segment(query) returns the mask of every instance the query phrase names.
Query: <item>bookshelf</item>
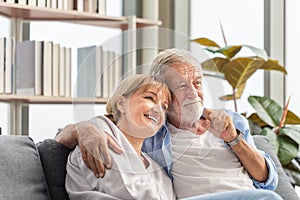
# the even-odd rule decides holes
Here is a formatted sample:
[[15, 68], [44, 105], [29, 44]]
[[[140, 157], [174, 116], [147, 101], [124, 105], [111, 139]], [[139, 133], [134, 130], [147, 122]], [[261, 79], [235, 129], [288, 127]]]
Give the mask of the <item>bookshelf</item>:
[[69, 104], [73, 103], [78, 104], [105, 104], [107, 100], [107, 98], [97, 98], [93, 99], [87, 98], [81, 98], [61, 97], [54, 97], [37, 96], [9, 95], [8, 95], [5, 94], [0, 96], [2, 102], [8, 102], [17, 101], [25, 103], [36, 104]]
[[[73, 10], [62, 10], [50, 8], [29, 6], [27, 5], [23, 5], [0, 2], [0, 15], [10, 19], [11, 23], [11, 34], [15, 39], [15, 41], [22, 41], [22, 25], [24, 22], [29, 23], [32, 21], [55, 21], [71, 23], [81, 25], [87, 25], [120, 29], [123, 30], [135, 30], [133, 29], [153, 26], [160, 26], [162, 21], [156, 21], [140, 18], [133, 16], [119, 16], [121, 17], [101, 15], [96, 13], [80, 12]], [[28, 105], [31, 104], [105, 104], [108, 99], [102, 98], [97, 98], [93, 99], [81, 98], [54, 97], [34, 96], [27, 96], [12, 94], [0, 94], [0, 102], [8, 103], [10, 107], [9, 111], [10, 113], [10, 134], [28, 134]], [[132, 54], [131, 58], [128, 59], [127, 64], [133, 66], [136, 64], [136, 55]], [[131, 48], [135, 47], [136, 41], [134, 34], [131, 38], [127, 38], [130, 42]]]
[[[74, 23], [112, 28], [119, 28], [123, 30], [127, 30], [130, 26], [130, 21], [127, 16], [123, 16], [119, 17], [111, 16], [100, 15], [96, 13], [78, 12], [74, 10], [61, 10], [49, 8], [37, 7], [29, 6], [25, 5], [13, 4], [0, 2], [0, 14], [7, 17], [12, 18], [17, 18], [29, 21], [58, 21]], [[157, 26], [161, 25], [161, 21], [154, 21], [140, 18], [136, 18], [136, 28], [141, 28], [151, 26]]]

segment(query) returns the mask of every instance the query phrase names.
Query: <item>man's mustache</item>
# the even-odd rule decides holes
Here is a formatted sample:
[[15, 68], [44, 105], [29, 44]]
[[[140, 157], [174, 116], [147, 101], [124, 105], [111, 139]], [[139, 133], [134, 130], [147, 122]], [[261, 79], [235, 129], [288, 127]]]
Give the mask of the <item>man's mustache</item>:
[[196, 99], [188, 102], [183, 102], [183, 107], [198, 103], [204, 104], [202, 103], [204, 102], [200, 99]]

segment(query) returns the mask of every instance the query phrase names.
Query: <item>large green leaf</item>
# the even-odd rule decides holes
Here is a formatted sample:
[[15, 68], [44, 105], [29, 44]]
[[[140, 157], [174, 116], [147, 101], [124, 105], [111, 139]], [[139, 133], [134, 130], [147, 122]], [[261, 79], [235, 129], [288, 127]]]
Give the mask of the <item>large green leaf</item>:
[[283, 166], [284, 166], [290, 163], [292, 159], [293, 159], [297, 156], [298, 150], [299, 145], [294, 141], [290, 138], [284, 135], [280, 135], [278, 136], [279, 142], [279, 147], [278, 154], [277, 154], [280, 161]]
[[287, 73], [286, 69], [282, 66], [278, 64], [278, 61], [269, 59], [262, 65], [261, 69], [266, 70], [274, 70], [279, 71], [285, 74], [287, 74]]
[[269, 125], [267, 124], [262, 120], [261, 119], [257, 114], [258, 113], [253, 113], [247, 118], [251, 120], [259, 126], [261, 127], [265, 127]]
[[262, 60], [258, 59], [244, 58], [237, 58], [225, 64], [223, 68], [223, 72], [225, 76], [225, 78], [230, 84], [233, 88], [238, 88], [242, 85], [245, 84], [249, 77], [259, 68], [260, 68], [263, 63]]
[[295, 171], [288, 169], [285, 168], [285, 171], [286, 169], [291, 176], [292, 177], [294, 182], [293, 185], [300, 186], [300, 175], [299, 171]]
[[226, 58], [216, 57], [215, 58], [209, 59], [203, 62], [201, 65], [203, 69], [203, 70], [208, 71], [218, 72], [221, 73], [223, 72], [223, 68], [225, 64], [229, 62], [229, 59]]
[[[285, 170], [286, 169], [296, 172], [300, 173], [300, 166], [297, 160], [296, 159], [297, 157], [293, 159], [292, 160], [289, 164], [285, 166]], [[300, 179], [299, 180], [300, 182]]]
[[253, 46], [247, 45], [241, 45], [248, 48], [254, 53], [255, 53], [255, 55], [265, 60], [266, 61], [268, 60], [268, 56], [266, 51], [263, 49], [258, 48]]
[[203, 71], [203, 75], [206, 76], [217, 78], [226, 80], [225, 79], [224, 74], [222, 73], [215, 72], [211, 71]]
[[206, 48], [206, 50], [212, 53], [220, 53], [224, 55], [228, 58], [232, 58], [241, 50], [242, 46], [240, 45], [231, 46], [227, 46], [220, 48], [220, 46], [215, 42], [207, 38], [197, 38], [193, 40], [191, 40], [209, 48]]
[[198, 38], [191, 40], [194, 41], [204, 46], [212, 47], [216, 47], [220, 48], [220, 46], [218, 44], [211, 40], [207, 38]]
[[215, 50], [215, 53], [220, 53], [226, 56], [226, 57], [230, 59], [232, 58], [241, 50], [242, 46], [240, 45], [236, 46], [238, 45], [234, 46], [229, 46], [225, 47]]
[[265, 135], [268, 139], [270, 143], [274, 149], [275, 153], [278, 154], [279, 148], [279, 140], [276, 134], [272, 129], [266, 127], [262, 130], [261, 135]]
[[300, 118], [291, 111], [288, 110], [288, 112], [286, 116], [285, 124], [300, 124]]
[[253, 96], [249, 96], [248, 99], [248, 101], [256, 111], [258, 116], [266, 123], [270, 126], [273, 127], [275, 127], [279, 125], [283, 112], [283, 108], [278, 105], [275, 101], [264, 96], [265, 97]]
[[289, 137], [293, 140], [298, 144], [300, 144], [300, 127], [292, 126], [290, 127], [285, 127], [279, 130], [279, 132], [281, 135], [285, 135]]

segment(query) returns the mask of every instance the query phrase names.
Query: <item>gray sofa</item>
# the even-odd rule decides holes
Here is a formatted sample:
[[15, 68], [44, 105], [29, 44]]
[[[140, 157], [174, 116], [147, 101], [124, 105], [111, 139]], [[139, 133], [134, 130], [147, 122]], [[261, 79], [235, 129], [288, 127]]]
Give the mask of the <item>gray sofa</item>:
[[[35, 144], [31, 138], [27, 136], [0, 136], [0, 199], [7, 200], [11, 199], [16, 200], [20, 199], [25, 200], [45, 200], [43, 199], [64, 200], [69, 198], [64, 188], [64, 180], [66, 171], [65, 166], [68, 154], [70, 151], [52, 139], [47, 139], [41, 143]], [[274, 153], [266, 137], [262, 136], [255, 136], [254, 139], [258, 148], [263, 150], [271, 156], [278, 168], [279, 178], [279, 184], [276, 191], [284, 200], [295, 200], [299, 199], [295, 191], [282, 168], [277, 157]]]

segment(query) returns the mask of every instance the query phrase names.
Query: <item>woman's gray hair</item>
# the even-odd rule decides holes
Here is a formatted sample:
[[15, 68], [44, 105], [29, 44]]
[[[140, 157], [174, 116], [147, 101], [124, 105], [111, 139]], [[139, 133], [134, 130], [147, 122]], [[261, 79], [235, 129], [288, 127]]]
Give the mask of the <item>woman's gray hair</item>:
[[151, 71], [150, 69], [150, 74], [154, 75], [155, 76], [159, 76], [163, 75], [165, 71], [171, 64], [176, 63], [188, 63], [196, 67], [201, 70], [201, 65], [199, 61], [190, 53], [192, 52], [183, 49], [171, 48], [173, 49], [168, 49], [161, 52], [156, 56], [152, 64]]

